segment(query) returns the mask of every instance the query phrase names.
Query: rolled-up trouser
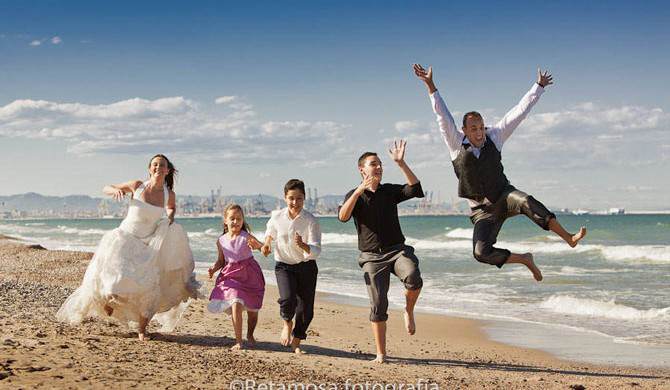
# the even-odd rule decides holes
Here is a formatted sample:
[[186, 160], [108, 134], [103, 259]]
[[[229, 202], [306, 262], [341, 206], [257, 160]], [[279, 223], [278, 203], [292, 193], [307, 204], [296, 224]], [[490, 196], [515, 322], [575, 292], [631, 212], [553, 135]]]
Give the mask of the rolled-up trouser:
[[500, 268], [506, 263], [511, 253], [510, 250], [494, 247], [501, 227], [506, 219], [520, 214], [524, 214], [544, 230], [548, 230], [549, 221], [557, 216], [552, 213], [541, 203], [531, 196], [510, 186], [509, 190], [505, 191], [495, 203], [484, 203], [472, 209], [470, 219], [474, 225], [473, 238], [473, 255], [476, 260], [483, 263], [494, 265]]
[[413, 247], [402, 244], [390, 248], [379, 253], [373, 252], [361, 252], [359, 259], [359, 264], [364, 272], [364, 278], [366, 283], [371, 306], [370, 315], [370, 321], [375, 322], [382, 322], [388, 320], [388, 297], [387, 297], [390, 281], [390, 274], [392, 273], [398, 277], [403, 283], [406, 289], [411, 290], [417, 290], [421, 288], [423, 283], [418, 265], [419, 259], [415, 256]]
[[275, 272], [279, 294], [280, 315], [283, 320], [290, 321], [295, 317], [294, 327], [292, 333], [293, 337], [303, 340], [307, 338], [307, 330], [313, 318], [314, 312], [314, 302], [318, 272], [318, 268], [315, 259], [295, 264], [288, 264], [281, 262], [275, 263]]

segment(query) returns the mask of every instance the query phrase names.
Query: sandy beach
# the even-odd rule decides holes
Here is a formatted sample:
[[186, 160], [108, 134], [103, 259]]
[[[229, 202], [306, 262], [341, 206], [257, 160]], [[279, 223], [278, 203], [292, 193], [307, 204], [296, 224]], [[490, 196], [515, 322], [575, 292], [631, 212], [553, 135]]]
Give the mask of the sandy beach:
[[[303, 347], [308, 354], [297, 356], [278, 344], [281, 322], [278, 312], [276, 288], [268, 286], [256, 336], [259, 342], [254, 350], [228, 351], [234, 340], [229, 317], [208, 314], [205, 301], [195, 301], [173, 333], [155, 334], [150, 342], [139, 342], [134, 333], [114, 322], [102, 319], [91, 320], [77, 327], [56, 323], [54, 316], [60, 305], [80, 282], [91, 253], [46, 250], [1, 237], [0, 245], [0, 388], [182, 388], [205, 389], [228, 388], [244, 389], [315, 385], [321, 388], [380, 389], [386, 384], [418, 389], [445, 388], [527, 389], [631, 388], [670, 389], [670, 369], [661, 369], [592, 365], [561, 360], [541, 351], [520, 348], [490, 341], [475, 320], [417, 313], [417, 334], [411, 337], [406, 334], [400, 312], [391, 312], [388, 326], [388, 347], [390, 363], [383, 365], [369, 363], [374, 350], [366, 308], [336, 303], [321, 293], [317, 298], [315, 318]], [[213, 282], [202, 279], [211, 288]]]

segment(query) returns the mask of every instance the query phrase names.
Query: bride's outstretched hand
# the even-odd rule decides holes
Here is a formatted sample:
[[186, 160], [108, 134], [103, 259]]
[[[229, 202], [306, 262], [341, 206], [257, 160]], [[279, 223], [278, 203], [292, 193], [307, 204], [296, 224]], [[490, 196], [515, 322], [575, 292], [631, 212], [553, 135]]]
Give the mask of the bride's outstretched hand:
[[123, 190], [117, 188], [112, 195], [111, 195], [113, 199], [119, 202], [121, 202], [124, 198], [125, 194]]

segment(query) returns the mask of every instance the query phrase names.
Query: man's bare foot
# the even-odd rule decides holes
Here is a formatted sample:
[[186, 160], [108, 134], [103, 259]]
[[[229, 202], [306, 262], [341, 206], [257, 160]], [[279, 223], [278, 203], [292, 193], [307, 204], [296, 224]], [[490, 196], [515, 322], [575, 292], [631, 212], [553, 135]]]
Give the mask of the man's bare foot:
[[111, 316], [113, 313], [113, 308], [107, 304], [102, 307], [107, 315], [107, 316]]
[[229, 349], [232, 351], [243, 350], [244, 348], [244, 347], [243, 343], [239, 342], [238, 342]]
[[282, 330], [281, 335], [280, 341], [282, 346], [288, 346], [291, 341], [291, 334], [293, 326], [293, 325], [292, 321], [284, 321], [284, 326]]
[[386, 355], [381, 354], [377, 354], [376, 358], [371, 361], [372, 363], [376, 363], [381, 364], [386, 363]]
[[574, 248], [579, 242], [582, 238], [584, 238], [587, 232], [585, 227], [581, 227], [578, 233], [574, 234], [571, 238], [571, 241], [567, 243], [572, 247]]
[[407, 332], [411, 335], [414, 335], [416, 331], [416, 327], [414, 319], [414, 315], [413, 310], [409, 313], [406, 309], [403, 314], [404, 318], [404, 320]]
[[305, 354], [307, 353], [300, 348], [301, 339], [295, 337], [294, 336], [290, 344], [290, 347], [294, 352], [295, 353], [299, 355], [301, 354]]
[[253, 335], [247, 334], [247, 342], [250, 347], [251, 347], [255, 346], [256, 342], [256, 340]]
[[543, 277], [541, 272], [534, 262], [533, 254], [529, 253], [524, 253], [526, 254], [521, 255], [524, 259], [525, 260], [523, 264], [527, 266], [530, 271], [532, 272], [533, 276], [536, 281], [542, 281]]

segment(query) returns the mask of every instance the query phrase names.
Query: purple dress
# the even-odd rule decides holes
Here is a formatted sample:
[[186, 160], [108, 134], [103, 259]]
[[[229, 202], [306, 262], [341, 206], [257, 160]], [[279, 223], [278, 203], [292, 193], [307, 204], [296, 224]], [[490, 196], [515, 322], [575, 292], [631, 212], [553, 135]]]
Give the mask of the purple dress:
[[249, 234], [245, 231], [241, 231], [240, 235], [231, 240], [224, 234], [218, 240], [223, 252], [225, 260], [225, 265], [220, 272], [216, 280], [215, 286], [211, 293], [208, 308], [209, 312], [218, 313], [224, 312], [231, 314], [231, 307], [233, 303], [238, 302], [242, 304], [247, 311], [257, 311], [261, 308], [265, 289], [265, 283], [263, 274], [259, 264], [254, 258], [248, 244]]

